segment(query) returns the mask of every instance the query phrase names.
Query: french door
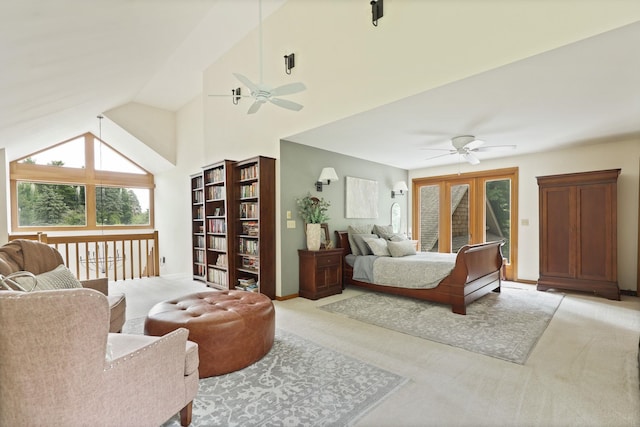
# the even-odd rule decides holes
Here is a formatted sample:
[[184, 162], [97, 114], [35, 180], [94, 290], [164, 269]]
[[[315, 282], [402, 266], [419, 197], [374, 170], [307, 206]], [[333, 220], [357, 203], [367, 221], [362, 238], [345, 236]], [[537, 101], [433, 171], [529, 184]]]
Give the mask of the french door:
[[465, 174], [413, 179], [413, 238], [419, 240], [420, 251], [444, 252], [455, 253], [464, 245], [499, 240], [506, 242], [502, 248], [505, 265], [505, 277], [513, 281], [517, 276], [517, 186], [518, 168], [511, 168]]

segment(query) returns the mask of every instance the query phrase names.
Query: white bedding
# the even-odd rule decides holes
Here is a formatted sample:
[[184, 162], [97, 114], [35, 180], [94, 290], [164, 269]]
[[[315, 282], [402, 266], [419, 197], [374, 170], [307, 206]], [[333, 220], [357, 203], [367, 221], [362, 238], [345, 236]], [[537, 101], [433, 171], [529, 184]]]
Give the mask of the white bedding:
[[400, 257], [357, 256], [354, 262], [354, 279], [382, 285], [388, 285], [407, 288], [420, 288], [427, 289], [436, 287], [441, 280], [451, 273], [455, 265], [456, 254], [425, 252], [419, 252], [415, 255]]

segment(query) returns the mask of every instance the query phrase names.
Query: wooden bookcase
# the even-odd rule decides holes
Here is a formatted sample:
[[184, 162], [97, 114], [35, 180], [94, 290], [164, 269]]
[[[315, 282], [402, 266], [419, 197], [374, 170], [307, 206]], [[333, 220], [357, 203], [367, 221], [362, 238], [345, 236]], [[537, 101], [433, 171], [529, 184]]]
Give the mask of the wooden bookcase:
[[234, 222], [228, 219], [234, 217], [234, 210], [233, 191], [229, 191], [229, 187], [232, 182], [233, 172], [233, 162], [227, 160], [205, 167], [203, 171], [205, 201], [206, 259], [207, 271], [206, 282], [208, 286], [220, 289], [230, 289], [229, 254], [234, 254], [234, 241], [229, 237], [234, 235]]
[[191, 192], [192, 242], [193, 278], [196, 280], [204, 281], [206, 276], [206, 258], [205, 235], [204, 193], [203, 178], [203, 173], [195, 174], [190, 177]]
[[244, 289], [259, 292], [275, 299], [275, 159], [261, 156], [238, 162], [227, 160], [204, 167], [202, 173], [193, 175], [191, 180], [193, 205], [192, 209], [193, 227], [193, 259], [194, 279], [206, 282], [208, 286], [220, 289]]
[[236, 230], [237, 253], [235, 263], [234, 286], [239, 287], [254, 281], [259, 292], [275, 299], [275, 159], [261, 156], [253, 158], [236, 163], [234, 177], [234, 196], [237, 201]]

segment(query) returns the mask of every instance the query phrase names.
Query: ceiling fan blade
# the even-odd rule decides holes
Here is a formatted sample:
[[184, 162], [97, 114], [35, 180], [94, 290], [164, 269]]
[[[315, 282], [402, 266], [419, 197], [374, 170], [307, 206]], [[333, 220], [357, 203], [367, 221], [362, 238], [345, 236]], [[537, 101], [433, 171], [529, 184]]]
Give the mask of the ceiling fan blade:
[[453, 153], [445, 153], [447, 154], [443, 154], [432, 157], [425, 159], [426, 160], [430, 160], [442, 157], [451, 155]]
[[301, 82], [292, 83], [283, 85], [275, 88], [270, 91], [273, 96], [279, 96], [292, 94], [300, 92], [305, 90], [306, 86]]
[[515, 149], [517, 145], [497, 145], [495, 146], [490, 146], [480, 147], [473, 150], [474, 151], [478, 152], [495, 151], [499, 151], [511, 149]]
[[472, 165], [476, 165], [480, 163], [480, 161], [476, 156], [469, 152], [467, 152], [462, 154], [466, 161]]
[[247, 87], [249, 88], [251, 92], [256, 92], [259, 90], [258, 85], [257, 85], [252, 82], [246, 77], [238, 73], [233, 73], [234, 76], [242, 83]]
[[253, 114], [257, 112], [260, 108], [264, 102], [262, 101], [256, 100], [250, 107], [247, 112], [247, 114]]
[[300, 111], [303, 107], [303, 105], [285, 99], [277, 98], [269, 98], [269, 101], [274, 104], [280, 107], [295, 111]]
[[466, 144], [465, 148], [469, 150], [474, 150], [478, 148], [484, 144], [485, 143], [483, 140], [475, 139], [467, 144]]

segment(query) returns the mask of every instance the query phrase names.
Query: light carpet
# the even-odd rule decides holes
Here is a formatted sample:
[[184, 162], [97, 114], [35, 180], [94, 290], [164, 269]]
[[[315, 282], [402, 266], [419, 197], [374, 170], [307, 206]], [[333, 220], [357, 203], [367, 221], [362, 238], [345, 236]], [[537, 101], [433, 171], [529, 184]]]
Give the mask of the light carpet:
[[[225, 375], [201, 379], [198, 393], [194, 401], [192, 426], [344, 426], [352, 424], [388, 395], [406, 382], [405, 378], [349, 357], [290, 333], [277, 329], [274, 344], [270, 352], [260, 361], [241, 370]], [[141, 333], [143, 319], [133, 319], [125, 324], [124, 333]], [[179, 418], [175, 415], [165, 426], [180, 426]]]
[[348, 316], [354, 319], [411, 335], [519, 364], [524, 364], [561, 302], [563, 295], [507, 287], [503, 286], [500, 293], [491, 293], [470, 304], [465, 315], [452, 314], [450, 306], [380, 293], [367, 293], [318, 307], [321, 309]]

